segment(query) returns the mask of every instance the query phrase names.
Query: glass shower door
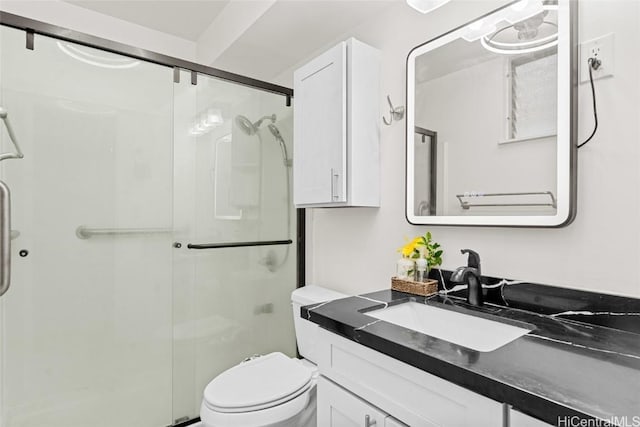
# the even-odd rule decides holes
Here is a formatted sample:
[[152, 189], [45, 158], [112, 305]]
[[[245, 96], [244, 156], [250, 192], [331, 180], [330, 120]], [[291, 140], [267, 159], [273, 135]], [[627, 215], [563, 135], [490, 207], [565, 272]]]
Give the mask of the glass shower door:
[[[172, 69], [41, 36], [36, 37], [35, 50], [25, 50], [25, 32], [0, 26], [0, 105], [7, 109], [25, 155], [24, 159], [0, 162], [1, 179], [10, 186], [12, 194], [12, 282], [10, 290], [0, 299], [1, 330], [0, 373], [0, 427], [124, 426], [159, 427], [172, 424], [172, 307], [173, 150], [172, 146], [173, 90]], [[12, 149], [5, 130], [0, 130], [2, 153]]]
[[296, 352], [290, 294], [296, 288], [296, 217], [291, 198], [291, 176], [292, 108], [286, 106], [284, 96], [198, 74], [197, 85], [192, 85], [189, 73], [183, 71], [179, 82], [175, 87], [174, 145], [175, 171], [174, 188], [176, 239], [181, 245], [174, 253], [175, 292], [174, 296], [174, 412], [183, 419], [198, 416], [204, 388], [215, 376], [249, 356], [279, 351], [294, 357]]

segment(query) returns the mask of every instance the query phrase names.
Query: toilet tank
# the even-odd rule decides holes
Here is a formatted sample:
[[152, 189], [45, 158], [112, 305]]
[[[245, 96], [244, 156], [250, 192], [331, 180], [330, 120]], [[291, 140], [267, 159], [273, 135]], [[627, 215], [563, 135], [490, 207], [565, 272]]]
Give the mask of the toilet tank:
[[316, 337], [318, 325], [302, 318], [300, 314], [300, 310], [302, 306], [322, 303], [328, 301], [347, 297], [347, 295], [325, 288], [318, 286], [308, 285], [297, 289], [292, 292], [291, 296], [296, 337], [299, 352], [302, 357], [314, 363], [317, 363], [316, 346]]

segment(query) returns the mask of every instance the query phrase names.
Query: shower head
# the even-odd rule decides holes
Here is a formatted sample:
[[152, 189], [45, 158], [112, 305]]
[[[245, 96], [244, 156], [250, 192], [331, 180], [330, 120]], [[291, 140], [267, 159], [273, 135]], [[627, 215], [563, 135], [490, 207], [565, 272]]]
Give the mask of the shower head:
[[252, 135], [256, 133], [257, 129], [253, 124], [247, 117], [240, 115], [239, 115], [235, 117], [235, 122], [238, 127], [246, 134], [248, 135]]
[[235, 116], [235, 123], [244, 133], [248, 135], [252, 135], [256, 134], [259, 128], [262, 124], [264, 120], [270, 120], [273, 125], [277, 118], [276, 113], [268, 116], [264, 116], [254, 123], [253, 123], [245, 116], [241, 115]]
[[276, 126], [276, 125], [272, 123], [268, 125], [268, 128], [273, 136], [279, 141], [282, 141], [283, 139], [281, 134], [279, 130]]
[[291, 162], [288, 156], [286, 145], [284, 140], [279, 130], [275, 124], [272, 123], [268, 125], [268, 129], [278, 142], [280, 146], [283, 158], [283, 162], [286, 167], [291, 166]]

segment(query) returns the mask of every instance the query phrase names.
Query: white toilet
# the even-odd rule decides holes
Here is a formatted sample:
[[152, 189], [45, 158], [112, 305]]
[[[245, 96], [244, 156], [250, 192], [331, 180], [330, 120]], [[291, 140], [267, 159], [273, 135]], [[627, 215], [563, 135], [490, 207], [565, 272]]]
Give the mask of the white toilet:
[[317, 376], [315, 343], [316, 325], [300, 317], [300, 307], [346, 297], [338, 292], [316, 286], [305, 286], [292, 292], [291, 296], [296, 336], [299, 352], [305, 359], [290, 358], [279, 352], [272, 353], [243, 362], [225, 371], [212, 380], [205, 389], [200, 414], [203, 427], [316, 427], [316, 382]]

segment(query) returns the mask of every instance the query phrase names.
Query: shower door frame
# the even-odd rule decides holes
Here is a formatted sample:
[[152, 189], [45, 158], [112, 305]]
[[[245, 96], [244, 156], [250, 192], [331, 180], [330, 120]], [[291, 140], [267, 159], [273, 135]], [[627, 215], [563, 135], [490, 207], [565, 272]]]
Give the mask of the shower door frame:
[[[172, 68], [174, 69], [174, 81], [179, 80], [180, 69], [191, 71], [191, 83], [197, 86], [197, 73], [203, 74], [227, 81], [284, 96], [287, 108], [291, 106], [291, 101], [294, 95], [293, 89], [196, 63], [91, 35], [6, 12], [0, 10], [0, 25], [25, 31], [25, 49], [34, 50], [36, 41], [34, 36], [37, 34], [94, 48], [113, 53]], [[296, 209], [296, 287], [302, 287], [305, 283], [305, 216], [305, 209]], [[257, 242], [244, 242], [248, 246], [255, 246]]]
[[[286, 97], [287, 106], [290, 106], [293, 95], [293, 89], [211, 67], [151, 51], [68, 29], [6, 12], [0, 11], [0, 25], [15, 28], [26, 32], [25, 48], [33, 50], [35, 44], [34, 35], [38, 34], [95, 48], [110, 52], [161, 65], [186, 70], [211, 76], [243, 85], [282, 95]], [[195, 84], [192, 76], [192, 83]]]

